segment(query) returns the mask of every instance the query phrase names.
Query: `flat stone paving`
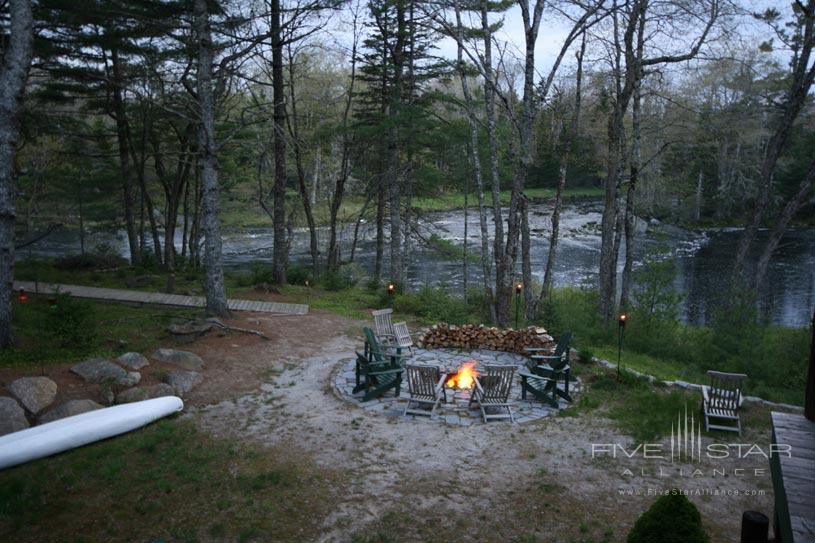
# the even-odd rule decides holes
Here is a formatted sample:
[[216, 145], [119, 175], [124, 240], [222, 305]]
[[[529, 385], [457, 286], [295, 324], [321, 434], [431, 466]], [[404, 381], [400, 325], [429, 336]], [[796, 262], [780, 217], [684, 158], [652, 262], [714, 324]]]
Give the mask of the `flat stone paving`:
[[[341, 397], [350, 401], [369, 412], [389, 417], [465, 426], [484, 424], [478, 407], [468, 408], [469, 392], [447, 390], [447, 403], [442, 402], [432, 417], [417, 415], [403, 415], [409, 396], [407, 385], [403, 380], [401, 394], [397, 399], [390, 390], [384, 397], [361, 403], [363, 392], [352, 394], [355, 383], [355, 357], [341, 360], [339, 370], [335, 373], [334, 388]], [[432, 365], [439, 366], [442, 371], [453, 371], [466, 361], [478, 360], [477, 368], [481, 365], [501, 364], [505, 365], [514, 364], [521, 369], [527, 360], [524, 356], [498, 351], [480, 350], [435, 349], [431, 350], [413, 348], [414, 355], [406, 358], [405, 364]], [[551, 415], [558, 410], [549, 405], [533, 399], [527, 394], [527, 400], [521, 399], [521, 390], [520, 377], [516, 374], [510, 394], [510, 400], [516, 423], [524, 423]], [[570, 393], [573, 398], [580, 392], [580, 382], [572, 376], [570, 384]], [[568, 407], [569, 403], [559, 398], [559, 410]], [[490, 421], [490, 424], [508, 423], [510, 419]]]

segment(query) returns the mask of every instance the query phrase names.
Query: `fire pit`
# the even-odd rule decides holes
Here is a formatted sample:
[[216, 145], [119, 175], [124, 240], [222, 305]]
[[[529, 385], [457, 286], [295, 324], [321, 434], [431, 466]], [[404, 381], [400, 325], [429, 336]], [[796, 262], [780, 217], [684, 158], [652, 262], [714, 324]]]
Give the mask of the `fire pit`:
[[[334, 387], [339, 396], [351, 402], [354, 406], [370, 412], [417, 424], [436, 423], [465, 426], [482, 424], [480, 410], [469, 406], [477, 377], [484, 386], [485, 367], [513, 364], [522, 370], [527, 358], [519, 354], [483, 349], [451, 349], [439, 348], [428, 350], [417, 347], [409, 360], [410, 364], [439, 367], [446, 394], [446, 402], [439, 405], [435, 417], [404, 417], [404, 404], [410, 397], [407, 385], [403, 382], [400, 398], [395, 398], [391, 395], [366, 402], [360, 402], [361, 393], [355, 391], [355, 358], [345, 359], [336, 373]], [[516, 422], [522, 423], [548, 416], [558, 410], [538, 401], [521, 399], [520, 379], [513, 382], [510, 399], [514, 401], [513, 408]], [[563, 400], [561, 408], [569, 405]], [[580, 382], [576, 384], [579, 393]]]
[[458, 367], [446, 370], [445, 385], [444, 385], [447, 390], [447, 404], [455, 404], [464, 407], [468, 406], [475, 384], [475, 378], [479, 376], [479, 371], [475, 368], [479, 361], [474, 359], [463, 361]]

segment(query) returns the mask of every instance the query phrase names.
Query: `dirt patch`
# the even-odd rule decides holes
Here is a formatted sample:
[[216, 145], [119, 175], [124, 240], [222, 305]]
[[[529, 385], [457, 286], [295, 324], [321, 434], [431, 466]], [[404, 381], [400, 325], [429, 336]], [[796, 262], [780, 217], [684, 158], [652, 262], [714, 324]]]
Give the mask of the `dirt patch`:
[[[332, 314], [318, 311], [313, 311], [303, 316], [285, 316], [262, 313], [236, 312], [233, 319], [223, 320], [228, 325], [259, 330], [267, 336], [267, 340], [251, 334], [215, 330], [191, 343], [178, 344], [169, 339], [156, 346], [185, 350], [198, 354], [204, 361], [204, 381], [189, 393], [185, 400], [188, 405], [203, 405], [259, 390], [261, 383], [268, 381], [270, 376], [282, 371], [286, 366], [319, 352], [336, 338], [359, 328], [357, 323]], [[0, 368], [0, 391], [16, 379], [24, 376], [45, 375], [58, 384], [58, 394], [53, 405], [70, 400], [87, 398], [97, 401], [103, 399], [100, 385], [88, 384], [69, 370], [76, 362], [46, 365], [42, 367]], [[151, 359], [152, 350], [142, 353], [150, 359], [150, 365], [139, 370], [142, 377], [139, 386], [161, 383], [167, 373], [178, 369], [178, 367]]]

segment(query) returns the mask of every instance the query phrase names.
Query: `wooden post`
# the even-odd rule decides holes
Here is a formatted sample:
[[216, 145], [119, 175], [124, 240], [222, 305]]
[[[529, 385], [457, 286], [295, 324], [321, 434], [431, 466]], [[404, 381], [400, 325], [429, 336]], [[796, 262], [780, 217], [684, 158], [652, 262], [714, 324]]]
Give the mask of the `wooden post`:
[[813, 310], [812, 332], [811, 349], [805, 397], [805, 417], [811, 421], [815, 421], [815, 310]]
[[759, 512], [753, 511], [744, 511], [742, 516], [741, 535], [740, 543], [768, 543], [769, 521], [767, 516]]

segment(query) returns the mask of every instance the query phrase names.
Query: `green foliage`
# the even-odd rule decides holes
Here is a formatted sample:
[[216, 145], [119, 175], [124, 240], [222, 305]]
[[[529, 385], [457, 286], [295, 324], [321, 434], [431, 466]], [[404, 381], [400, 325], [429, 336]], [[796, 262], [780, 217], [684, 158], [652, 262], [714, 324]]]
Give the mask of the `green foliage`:
[[667, 356], [677, 352], [681, 347], [678, 333], [680, 304], [683, 298], [675, 289], [675, 280], [677, 276], [676, 261], [668, 246], [660, 245], [648, 250], [641, 265], [633, 274], [633, 284], [629, 323], [625, 332], [627, 346], [641, 352], [646, 352], [655, 356]]
[[[778, 327], [757, 321], [753, 299], [747, 294], [734, 293], [728, 296], [729, 306], [720, 301], [710, 327], [687, 325], [676, 321], [670, 302], [650, 313], [648, 305], [632, 309], [626, 326], [623, 347], [623, 364], [663, 379], [681, 379], [700, 383], [706, 380], [705, 372], [712, 369], [746, 373], [749, 377], [745, 387], [747, 392], [770, 400], [802, 405], [809, 349], [810, 329]], [[597, 312], [597, 298], [593, 288], [557, 288], [543, 305], [539, 323], [557, 338], [563, 331], [570, 330], [575, 334], [577, 348], [592, 347], [598, 356], [617, 362], [617, 326], [606, 327]], [[654, 294], [656, 300], [663, 299], [661, 294]], [[665, 298], [672, 303], [670, 292]]]
[[314, 279], [312, 269], [301, 264], [290, 264], [286, 269], [286, 278], [288, 283], [294, 285], [305, 285], [308, 280], [310, 285], [314, 283]]
[[702, 526], [701, 515], [693, 503], [677, 489], [672, 489], [669, 493], [657, 499], [655, 503], [644, 513], [640, 517], [635, 524], [627, 539], [627, 543], [706, 543], [710, 541]]
[[83, 349], [94, 343], [98, 332], [96, 316], [93, 306], [88, 302], [77, 299], [66, 293], [59, 293], [54, 296], [55, 304], [50, 306], [43, 323], [43, 327], [47, 336], [60, 347], [67, 347]]
[[353, 287], [360, 281], [361, 277], [360, 269], [352, 265], [346, 265], [335, 271], [329, 269], [319, 277], [319, 283], [325, 290], [332, 291], [340, 291], [349, 289]]
[[[127, 261], [119, 256], [105, 250], [92, 253], [69, 255], [55, 259], [53, 265], [57, 269], [63, 271], [77, 270], [106, 269], [118, 268], [127, 266]], [[102, 246], [97, 249], [104, 249]]]
[[394, 309], [399, 312], [413, 314], [427, 321], [438, 322], [444, 322], [452, 324], [462, 324], [474, 321], [471, 308], [466, 301], [461, 298], [452, 296], [443, 289], [435, 287], [424, 286], [419, 291], [397, 295], [393, 302]]

